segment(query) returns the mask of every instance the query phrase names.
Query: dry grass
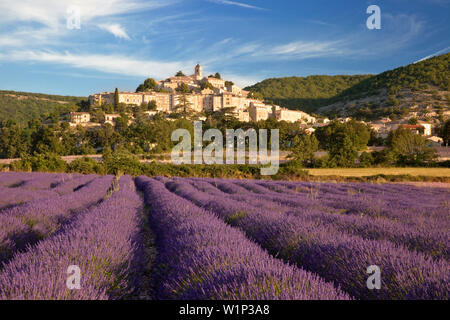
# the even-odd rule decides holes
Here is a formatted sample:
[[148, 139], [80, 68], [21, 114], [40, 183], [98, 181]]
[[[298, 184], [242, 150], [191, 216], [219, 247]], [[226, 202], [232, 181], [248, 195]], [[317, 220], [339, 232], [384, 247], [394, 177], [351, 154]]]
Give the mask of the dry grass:
[[319, 176], [332, 176], [355, 177], [359, 177], [372, 176], [380, 174], [389, 175], [407, 175], [418, 176], [441, 177], [450, 177], [450, 168], [416, 168], [410, 167], [412, 168], [340, 168], [308, 169], [309, 174]]

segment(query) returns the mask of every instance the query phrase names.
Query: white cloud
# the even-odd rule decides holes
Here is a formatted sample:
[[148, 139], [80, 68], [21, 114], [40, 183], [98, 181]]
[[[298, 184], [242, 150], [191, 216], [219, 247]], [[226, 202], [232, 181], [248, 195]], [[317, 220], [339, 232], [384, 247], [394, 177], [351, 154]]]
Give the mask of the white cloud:
[[56, 27], [64, 21], [68, 15], [67, 11], [70, 6], [77, 6], [80, 8], [82, 22], [87, 22], [100, 17], [105, 17], [161, 7], [174, 3], [174, 0], [161, 1], [163, 0], [145, 0], [98, 0], [94, 1], [90, 0], [23, 0], [19, 1], [0, 1], [0, 21], [5, 22], [17, 21], [32, 22], [36, 22], [51, 27]]
[[[96, 70], [103, 73], [142, 77], [153, 77], [157, 79], [164, 79], [178, 71], [186, 69], [187, 66], [194, 66], [197, 62], [191, 61], [167, 62], [135, 58], [131, 58], [127, 56], [115, 55], [88, 54], [78, 55], [67, 52], [41, 51], [29, 51], [15, 51], [11, 52], [7, 55], [0, 54], [0, 59], [14, 61], [39, 62], [44, 63], [59, 64], [81, 69]], [[223, 77], [232, 81], [237, 85], [243, 87], [254, 84], [262, 79], [261, 78], [248, 76], [243, 76], [236, 74], [230, 74], [224, 73]]]
[[244, 3], [234, 1], [222, 0], [209, 0], [207, 1], [212, 2], [227, 5], [237, 6], [249, 9], [261, 10], [265, 10], [267, 9], [251, 5]]
[[307, 56], [311, 55], [315, 55], [333, 52], [337, 52], [336, 42], [329, 42], [323, 41], [325, 42], [315, 41], [297, 41], [275, 47], [269, 51], [270, 54], [281, 55], [291, 55], [300, 56], [307, 55]]
[[238, 86], [242, 88], [252, 85], [262, 80], [262, 78], [260, 77], [243, 76], [235, 74], [228, 74], [226, 73], [221, 76], [225, 79], [232, 81]]
[[0, 58], [7, 60], [19, 61], [38, 62], [67, 65], [66, 66], [84, 69], [95, 70], [105, 73], [119, 74], [129, 76], [152, 77], [159, 79], [165, 78], [169, 75], [174, 74], [176, 71], [181, 70], [187, 65], [194, 65], [193, 61], [179, 62], [167, 62], [152, 60], [147, 60], [125, 56], [117, 55], [87, 54], [78, 55], [67, 52], [62, 53], [53, 51], [29, 51], [13, 51], [6, 55], [0, 56]]
[[54, 43], [61, 39], [69, 34], [74, 34], [74, 32], [70, 33], [66, 26], [66, 21], [70, 14], [68, 10], [71, 7], [79, 7], [80, 11], [81, 29], [88, 28], [97, 24], [101, 24], [110, 32], [117, 36], [125, 39], [129, 38], [123, 27], [115, 23], [108, 21], [112, 18], [116, 19], [118, 15], [126, 14], [159, 8], [170, 5], [180, 0], [64, 0], [32, 0], [10, 1], [0, 0], [0, 38], [4, 38], [3, 43], [7, 43], [8, 47], [12, 45], [12, 41], [6, 42], [5, 37], [12, 37], [16, 38], [16, 43], [20, 42], [28, 47], [35, 45]]
[[116, 23], [112, 24], [99, 24], [98, 27], [109, 32], [115, 36], [115, 37], [124, 39], [129, 40], [130, 40], [130, 38], [123, 27], [119, 24]]
[[4, 36], [0, 36], [0, 47], [7, 47], [11, 46], [15, 47], [19, 46], [23, 44], [23, 41], [17, 37], [5, 35]]

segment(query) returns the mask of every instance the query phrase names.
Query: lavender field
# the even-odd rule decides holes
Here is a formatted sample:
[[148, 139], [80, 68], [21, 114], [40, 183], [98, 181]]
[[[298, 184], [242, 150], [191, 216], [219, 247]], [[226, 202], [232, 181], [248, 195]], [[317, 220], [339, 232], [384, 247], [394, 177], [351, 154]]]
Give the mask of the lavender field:
[[[422, 299], [449, 299], [450, 287], [449, 249], [450, 215], [450, 189], [421, 187], [399, 184], [330, 183], [184, 178], [105, 176], [70, 174], [17, 173], [0, 173], [0, 299], [172, 299], [277, 300]], [[379, 289], [368, 289], [368, 266], [379, 266], [381, 284]], [[74, 275], [69, 266], [79, 269], [78, 287], [71, 286]]]

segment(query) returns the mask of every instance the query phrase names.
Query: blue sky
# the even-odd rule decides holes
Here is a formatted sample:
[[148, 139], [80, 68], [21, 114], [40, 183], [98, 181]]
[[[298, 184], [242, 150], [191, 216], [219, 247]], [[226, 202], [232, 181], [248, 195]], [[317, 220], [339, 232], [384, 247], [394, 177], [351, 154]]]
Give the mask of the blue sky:
[[[121, 90], [134, 90], [146, 77], [167, 78], [180, 69], [191, 75], [195, 63], [202, 63], [206, 74], [220, 72], [224, 77], [242, 86], [249, 85], [270, 77], [301, 76], [316, 74], [356, 74], [377, 73], [414, 62], [431, 55], [450, 51], [450, 0], [390, 0], [380, 1], [266, 0], [70, 0], [0, 0], [0, 89], [85, 96], [95, 92], [110, 91], [117, 87]], [[381, 8], [381, 30], [370, 30], [366, 28], [367, 7], [374, 4]], [[72, 6], [79, 7], [81, 14], [81, 29], [67, 29], [68, 8]]]

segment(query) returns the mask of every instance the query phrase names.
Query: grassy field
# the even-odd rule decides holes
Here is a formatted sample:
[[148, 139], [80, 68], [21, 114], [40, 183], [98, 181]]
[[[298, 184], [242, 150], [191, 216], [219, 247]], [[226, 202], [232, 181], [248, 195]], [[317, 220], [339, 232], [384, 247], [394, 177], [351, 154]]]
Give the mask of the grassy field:
[[317, 176], [335, 176], [354, 177], [358, 177], [371, 176], [380, 174], [389, 175], [407, 175], [418, 176], [441, 177], [450, 177], [450, 168], [416, 168], [410, 167], [412, 168], [340, 168], [308, 169], [309, 174]]

